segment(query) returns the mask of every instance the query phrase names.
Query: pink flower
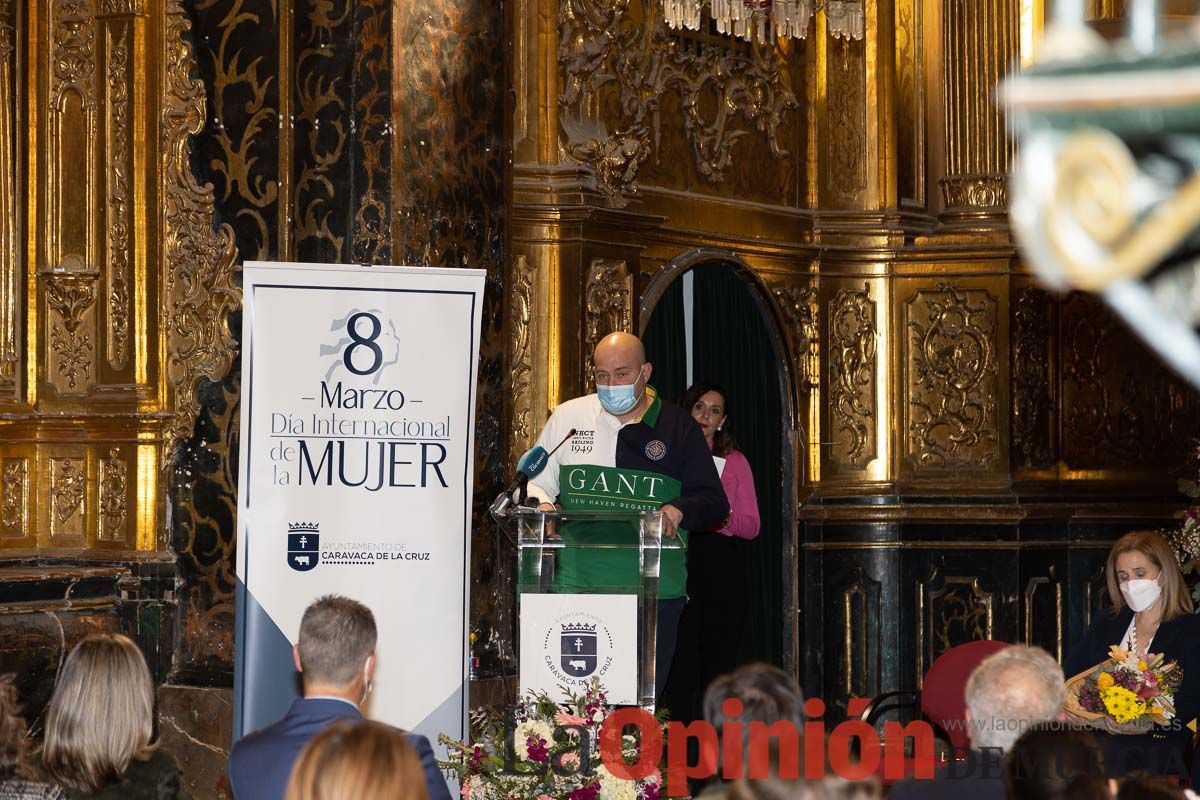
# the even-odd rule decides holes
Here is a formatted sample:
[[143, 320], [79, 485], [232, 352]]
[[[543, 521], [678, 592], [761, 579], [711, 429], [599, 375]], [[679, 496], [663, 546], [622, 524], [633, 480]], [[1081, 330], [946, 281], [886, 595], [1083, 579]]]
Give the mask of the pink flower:
[[544, 794], [539, 796], [538, 800], [552, 800], [554, 799]]
[[562, 755], [561, 759], [561, 763], [564, 767], [569, 766], [576, 766], [579, 762], [579, 754], [569, 752]]
[[583, 726], [587, 724], [587, 721], [581, 717], [564, 712], [560, 710], [555, 717], [556, 723], [563, 726]]
[[460, 791], [461, 798], [470, 798], [473, 783], [476, 779], [475, 776], [470, 776], [464, 781]]

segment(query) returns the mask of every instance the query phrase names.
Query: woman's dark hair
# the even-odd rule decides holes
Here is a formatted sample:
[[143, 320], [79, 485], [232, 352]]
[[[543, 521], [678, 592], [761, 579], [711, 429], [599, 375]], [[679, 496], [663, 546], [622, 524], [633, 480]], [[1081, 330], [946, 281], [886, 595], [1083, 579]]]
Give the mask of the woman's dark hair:
[[731, 422], [729, 395], [721, 385], [709, 382], [701, 382], [691, 386], [682, 394], [678, 402], [679, 406], [690, 415], [697, 401], [705, 394], [709, 392], [715, 392], [721, 396], [723, 403], [725, 418], [720, 429], [715, 432], [713, 442], [713, 456], [724, 457], [737, 448], [737, 442], [730, 432]]
[[1059, 722], [1048, 722], [1034, 725], [1019, 737], [1006, 756], [1005, 775], [1008, 797], [1023, 800], [1055, 800], [1086, 797], [1102, 785], [1105, 777], [1102, 754], [1093, 736], [1087, 731]]
[[12, 684], [12, 676], [0, 676], [0, 781], [32, 777], [26, 761], [28, 740], [26, 724], [20, 715], [16, 689]]
[[1117, 795], [1117, 800], [1183, 800], [1186, 796], [1182, 789], [1175, 783], [1166, 777], [1141, 774], [1128, 775], [1121, 780]]

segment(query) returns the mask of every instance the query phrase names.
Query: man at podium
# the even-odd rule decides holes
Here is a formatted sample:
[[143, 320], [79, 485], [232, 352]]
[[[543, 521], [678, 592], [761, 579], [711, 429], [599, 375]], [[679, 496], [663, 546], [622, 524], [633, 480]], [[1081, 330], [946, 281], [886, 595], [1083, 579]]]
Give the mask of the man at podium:
[[[687, 529], [719, 529], [730, 509], [703, 432], [688, 413], [663, 400], [648, 383], [652, 372], [640, 339], [622, 331], [603, 338], [594, 350], [593, 363], [597, 392], [561, 404], [546, 423], [537, 443], [552, 453], [542, 472], [528, 483], [528, 494], [540, 500], [542, 510], [602, 509], [627, 511], [662, 510], [666, 536], [679, 536], [686, 545]], [[661, 561], [655, 667], [656, 694], [661, 692], [674, 653], [678, 623], [686, 601], [686, 567], [684, 550], [664, 550]], [[564, 553], [556, 581], [562, 591], [637, 586], [639, 565], [635, 551]], [[566, 539], [590, 535], [578, 526], [563, 533]], [[573, 428], [576, 433], [563, 442]]]

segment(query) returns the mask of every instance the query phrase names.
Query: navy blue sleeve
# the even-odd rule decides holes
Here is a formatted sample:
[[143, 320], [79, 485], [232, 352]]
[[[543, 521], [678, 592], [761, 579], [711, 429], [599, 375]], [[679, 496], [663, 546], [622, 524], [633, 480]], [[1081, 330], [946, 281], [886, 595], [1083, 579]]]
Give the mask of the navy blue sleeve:
[[451, 800], [446, 779], [438, 767], [435, 756], [429, 741], [426, 737], [418, 734], [408, 733], [407, 737], [420, 759], [422, 766], [429, 800]]
[[684, 514], [680, 525], [687, 531], [717, 530], [729, 514], [729, 504], [702, 430], [690, 417], [685, 417], [682, 436], [683, 448], [681, 463], [681, 485], [680, 496], [669, 503], [679, 509]]

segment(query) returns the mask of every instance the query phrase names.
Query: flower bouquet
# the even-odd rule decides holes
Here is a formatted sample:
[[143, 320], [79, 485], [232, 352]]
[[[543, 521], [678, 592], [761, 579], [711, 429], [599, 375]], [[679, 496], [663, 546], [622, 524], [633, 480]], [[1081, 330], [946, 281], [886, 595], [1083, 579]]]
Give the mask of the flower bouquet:
[[[442, 734], [438, 739], [449, 748], [449, 758], [438, 765], [457, 775], [464, 800], [658, 800], [662, 792], [662, 771], [658, 770], [644, 780], [634, 781], [615, 776], [604, 767], [600, 752], [601, 729], [610, 712], [598, 680], [594, 678], [581, 695], [564, 688], [565, 706], [543, 694], [528, 694], [507, 710], [482, 709], [472, 713], [471, 726], [477, 737], [473, 743], [458, 742]], [[636, 735], [624, 735], [621, 740], [622, 757], [628, 762], [636, 759], [640, 744]]]
[[1143, 660], [1126, 648], [1114, 646], [1109, 650], [1109, 659], [1099, 665], [1072, 678], [1067, 684], [1067, 709], [1076, 715], [1088, 720], [1099, 720], [1107, 717], [1121, 725], [1144, 722], [1162, 725], [1175, 717], [1174, 695], [1182, 681], [1183, 673], [1175, 661], [1167, 662], [1161, 654], [1148, 656]]

